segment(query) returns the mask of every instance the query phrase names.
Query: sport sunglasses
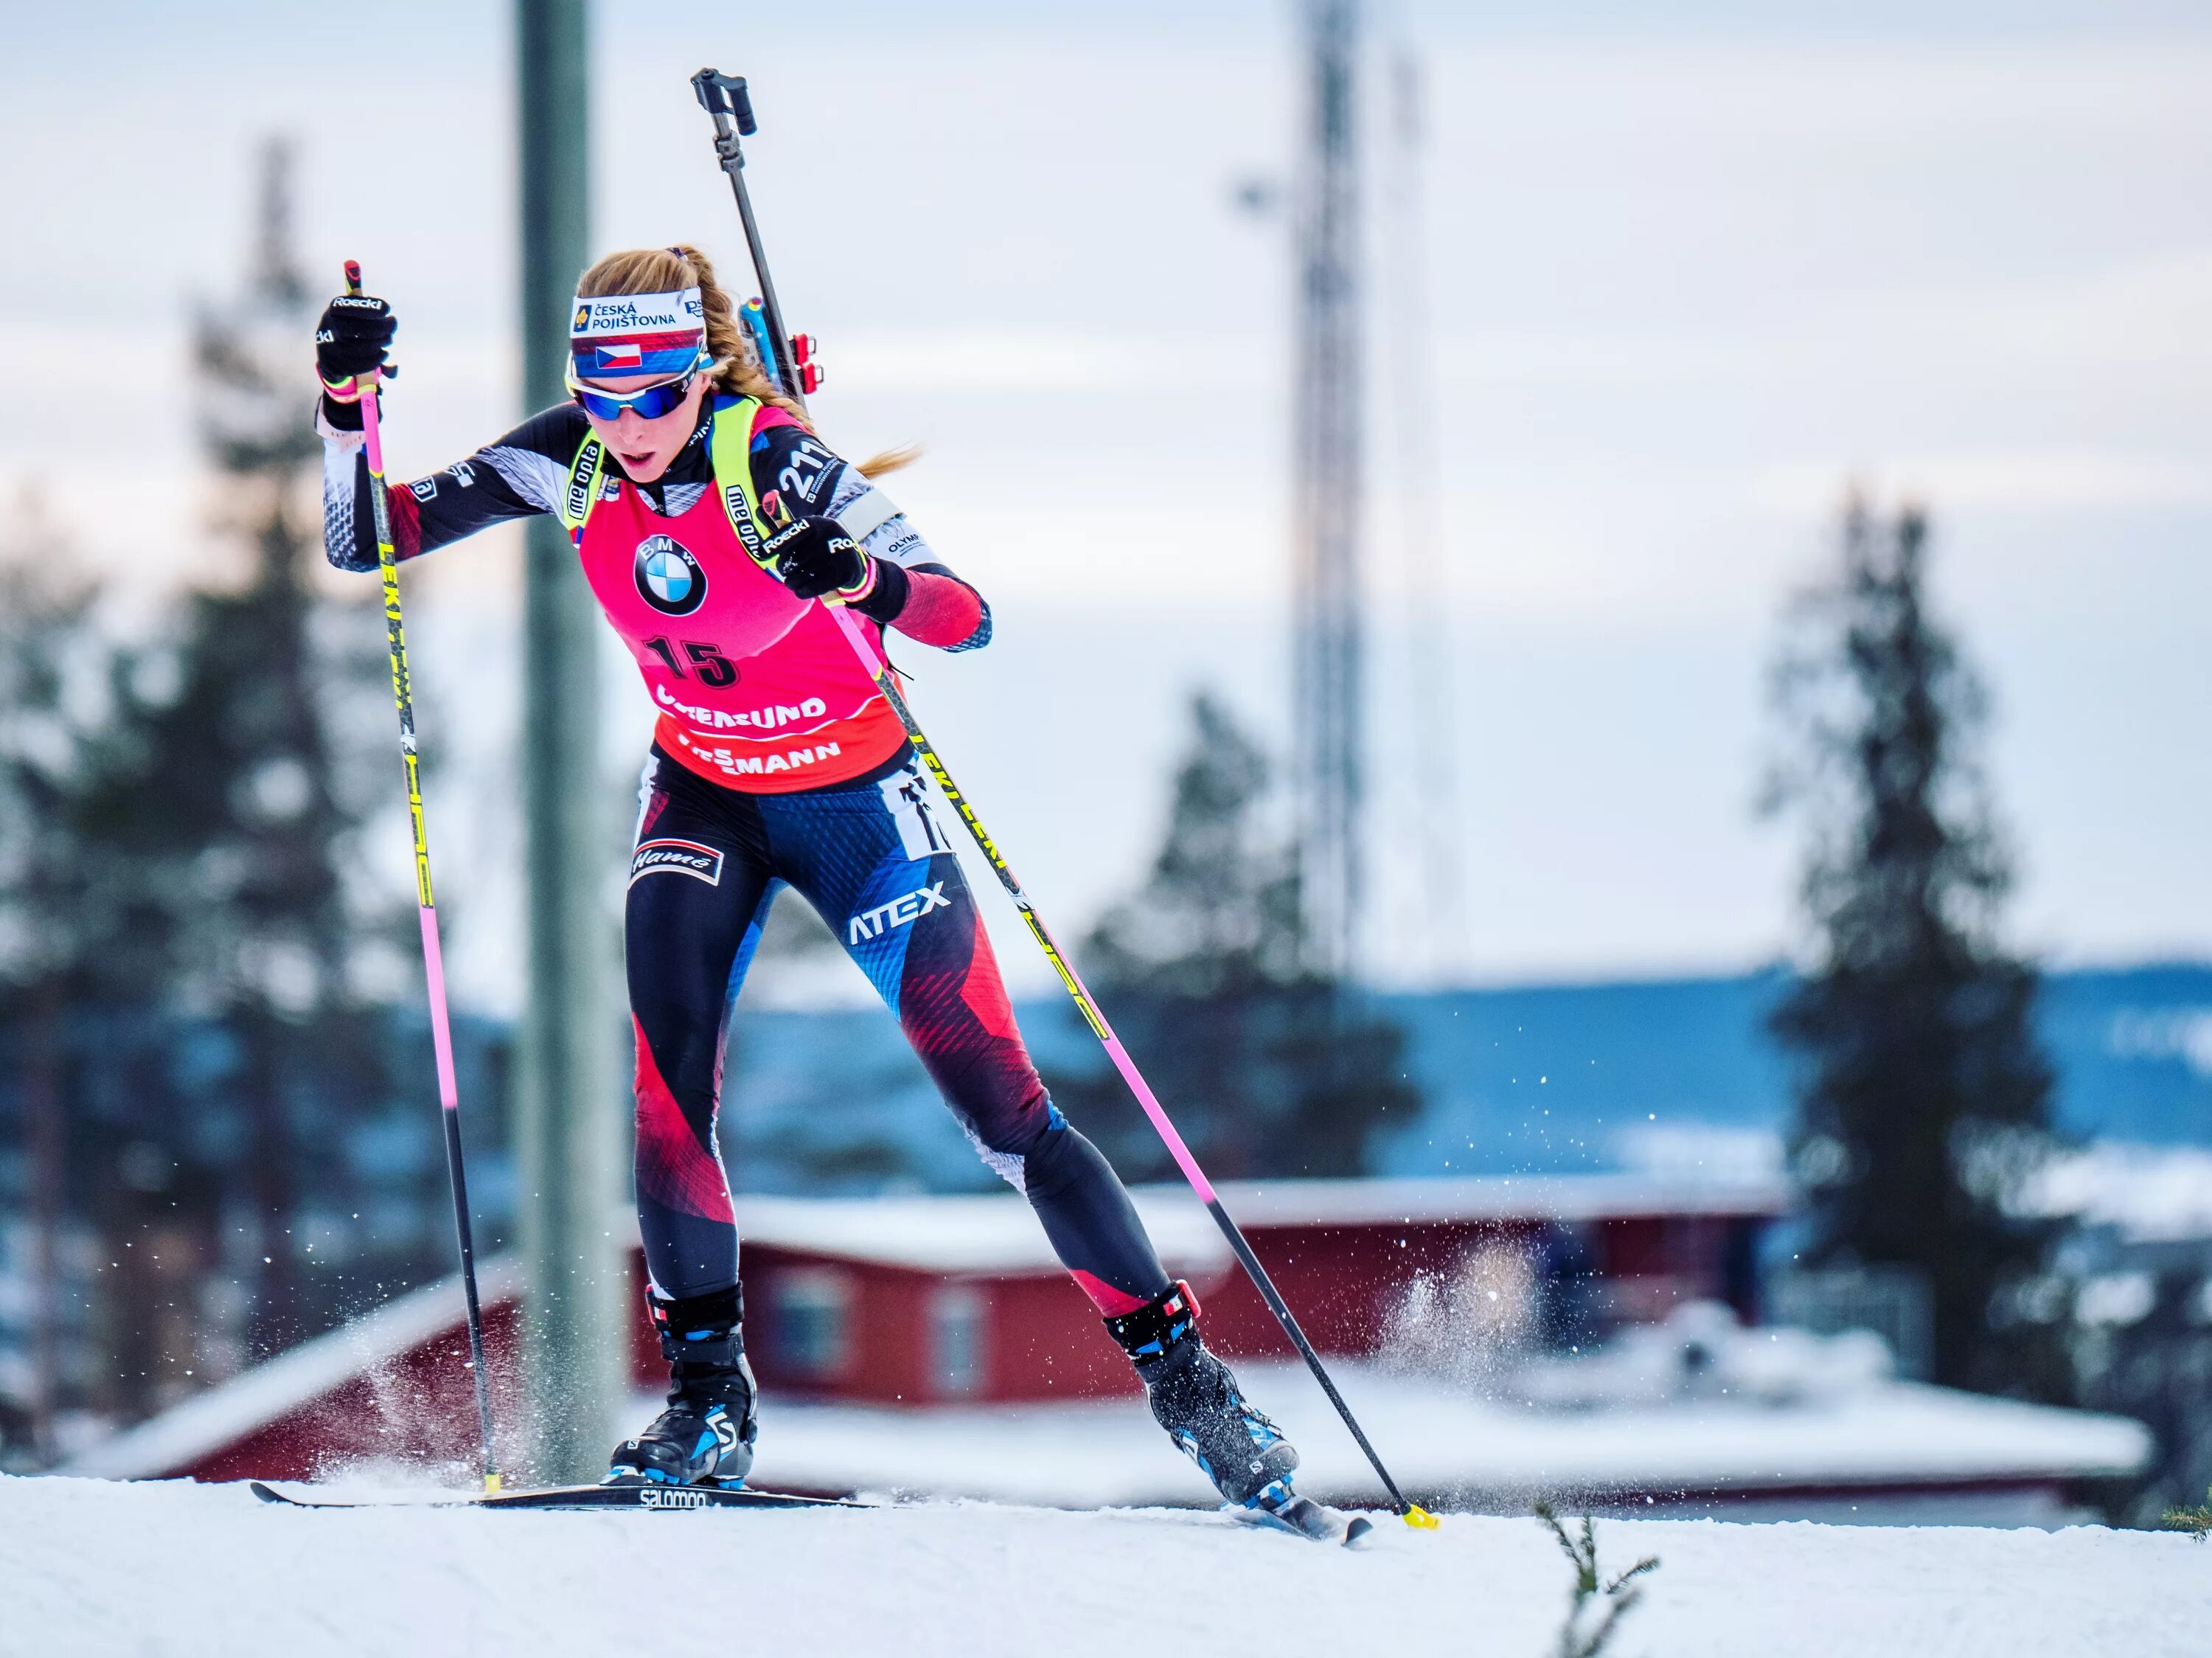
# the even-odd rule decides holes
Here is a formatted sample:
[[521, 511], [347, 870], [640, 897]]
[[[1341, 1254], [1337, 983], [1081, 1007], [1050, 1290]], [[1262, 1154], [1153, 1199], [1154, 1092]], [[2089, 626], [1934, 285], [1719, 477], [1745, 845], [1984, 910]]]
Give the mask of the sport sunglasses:
[[575, 401], [594, 418], [612, 422], [628, 409], [646, 420], [658, 419], [679, 407], [688, 392], [693, 376], [707, 365], [703, 358], [673, 378], [630, 392], [618, 393], [593, 389], [578, 382], [571, 371], [567, 381]]

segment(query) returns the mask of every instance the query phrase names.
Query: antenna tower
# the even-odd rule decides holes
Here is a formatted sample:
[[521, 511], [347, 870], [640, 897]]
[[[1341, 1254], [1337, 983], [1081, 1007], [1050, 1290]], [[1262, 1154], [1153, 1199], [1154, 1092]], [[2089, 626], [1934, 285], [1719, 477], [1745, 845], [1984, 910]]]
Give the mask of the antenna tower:
[[1356, 0], [1305, 0], [1308, 96], [1296, 223], [1298, 270], [1295, 481], [1294, 749], [1301, 900], [1311, 967], [1333, 980], [1355, 977], [1363, 886], [1360, 825], [1363, 779], [1363, 615], [1359, 576], [1363, 469], [1360, 198], [1355, 116], [1358, 7]]

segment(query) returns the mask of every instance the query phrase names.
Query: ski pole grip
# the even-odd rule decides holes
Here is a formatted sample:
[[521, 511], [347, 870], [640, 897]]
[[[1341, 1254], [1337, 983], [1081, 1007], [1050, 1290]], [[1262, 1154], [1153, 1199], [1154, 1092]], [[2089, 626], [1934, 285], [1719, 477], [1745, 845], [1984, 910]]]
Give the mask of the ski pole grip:
[[699, 103], [709, 114], [730, 115], [741, 136], [750, 137], [757, 133], [757, 127], [745, 79], [741, 76], [727, 76], [711, 68], [702, 68], [691, 78]]
[[348, 296], [359, 296], [362, 292], [362, 267], [357, 260], [349, 259], [344, 262], [344, 271]]

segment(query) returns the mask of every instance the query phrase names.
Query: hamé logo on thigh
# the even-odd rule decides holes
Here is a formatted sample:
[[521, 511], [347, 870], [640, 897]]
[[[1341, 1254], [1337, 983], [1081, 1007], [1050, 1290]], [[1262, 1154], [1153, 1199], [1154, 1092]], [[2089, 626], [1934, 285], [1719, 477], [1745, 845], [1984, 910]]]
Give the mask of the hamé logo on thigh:
[[699, 609], [707, 594], [707, 579], [701, 564], [691, 552], [666, 533], [654, 533], [638, 544], [634, 564], [634, 581], [640, 596], [654, 610], [671, 616], [686, 616]]
[[684, 838], [665, 838], [641, 841], [635, 848], [630, 865], [629, 885], [633, 885], [645, 875], [672, 871], [718, 887], [724, 862], [724, 853], [711, 846]]

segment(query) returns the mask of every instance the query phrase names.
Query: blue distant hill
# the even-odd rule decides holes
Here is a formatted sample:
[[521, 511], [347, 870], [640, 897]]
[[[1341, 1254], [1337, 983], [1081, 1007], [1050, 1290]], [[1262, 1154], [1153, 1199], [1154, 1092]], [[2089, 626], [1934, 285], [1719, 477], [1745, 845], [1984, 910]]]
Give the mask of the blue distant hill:
[[[1408, 1071], [1425, 1097], [1421, 1117], [1389, 1137], [1382, 1159], [1389, 1173], [1534, 1173], [1623, 1167], [1693, 1145], [1783, 1131], [1791, 1106], [1790, 1059], [1765, 1033], [1765, 1020], [1790, 979], [1776, 970], [1731, 977], [1448, 991], [1380, 998], [1408, 1033]], [[733, 1034], [725, 1144], [734, 1176], [744, 1189], [781, 1191], [914, 1183], [948, 1190], [985, 1186], [989, 1180], [886, 1016], [867, 1010], [741, 1013]], [[2081, 1137], [2212, 1145], [2212, 964], [2183, 963], [2051, 973], [2045, 980], [2038, 1026], [2057, 1075], [2057, 1115], [2061, 1130]], [[1064, 1001], [1024, 1003], [1020, 1020], [1047, 1079], [1097, 1069], [1097, 1046]]]

